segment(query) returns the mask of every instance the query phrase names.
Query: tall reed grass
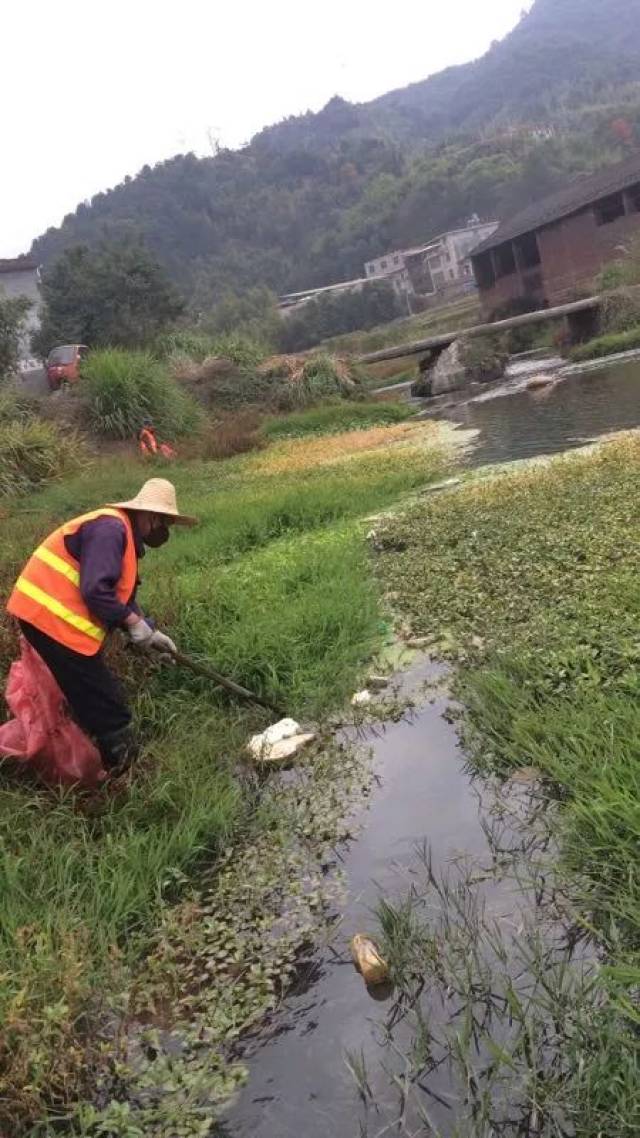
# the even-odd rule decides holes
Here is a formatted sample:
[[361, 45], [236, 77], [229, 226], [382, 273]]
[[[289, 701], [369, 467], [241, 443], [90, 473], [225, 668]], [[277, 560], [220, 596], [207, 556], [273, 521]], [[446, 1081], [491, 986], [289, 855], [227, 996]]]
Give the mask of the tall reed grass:
[[90, 429], [99, 436], [117, 439], [126, 439], [135, 436], [145, 418], [149, 417], [164, 436], [172, 439], [193, 430], [199, 422], [200, 414], [196, 404], [169, 374], [165, 367], [148, 352], [108, 348], [92, 352], [82, 364], [82, 388], [87, 404], [87, 412]]
[[75, 433], [62, 432], [55, 425], [36, 419], [28, 419], [0, 423], [0, 499], [26, 493], [43, 483], [69, 475], [86, 462], [86, 453], [83, 441]]
[[36, 417], [38, 413], [38, 401], [13, 387], [0, 387], [0, 424], [4, 424], [16, 422], [27, 422]]

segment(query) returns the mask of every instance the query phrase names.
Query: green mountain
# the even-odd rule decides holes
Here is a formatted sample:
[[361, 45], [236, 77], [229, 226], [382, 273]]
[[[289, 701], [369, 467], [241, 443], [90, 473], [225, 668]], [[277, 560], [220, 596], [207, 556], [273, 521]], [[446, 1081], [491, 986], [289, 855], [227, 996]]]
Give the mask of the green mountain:
[[176, 156], [93, 198], [33, 243], [32, 251], [45, 265], [68, 245], [139, 236], [160, 259], [197, 308], [208, 306], [227, 290], [241, 291], [260, 283], [282, 292], [361, 275], [364, 261], [391, 247], [420, 242], [474, 214], [501, 217], [556, 187], [569, 177], [623, 157], [628, 148], [640, 145], [640, 0], [537, 0], [512, 32], [477, 61], [453, 68], [365, 104], [353, 105], [336, 96], [320, 113], [292, 117], [257, 134], [247, 147], [200, 159], [191, 154]]

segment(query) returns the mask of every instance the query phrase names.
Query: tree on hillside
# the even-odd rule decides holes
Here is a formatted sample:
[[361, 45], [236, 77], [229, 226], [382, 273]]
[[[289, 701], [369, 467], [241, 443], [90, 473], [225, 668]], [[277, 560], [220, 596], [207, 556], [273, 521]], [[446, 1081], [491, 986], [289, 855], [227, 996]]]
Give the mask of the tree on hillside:
[[304, 350], [318, 344], [323, 340], [357, 330], [369, 330], [377, 325], [389, 322], [402, 314], [401, 305], [391, 284], [382, 280], [374, 281], [357, 291], [348, 290], [340, 293], [325, 293], [308, 302], [297, 312], [291, 315], [284, 321], [281, 334], [281, 345], [285, 351], [294, 352]]
[[202, 321], [203, 327], [215, 335], [240, 331], [245, 335], [259, 341], [274, 344], [278, 341], [281, 327], [281, 321], [278, 311], [276, 294], [264, 286], [257, 286], [242, 293], [237, 293], [227, 289], [209, 315], [204, 315]]
[[17, 369], [21, 341], [24, 331], [26, 317], [33, 304], [27, 297], [20, 296], [11, 298], [0, 296], [0, 382], [8, 378]]
[[33, 337], [33, 349], [43, 358], [56, 343], [84, 343], [90, 346], [110, 345], [131, 346], [148, 343], [161, 331], [174, 322], [184, 309], [184, 303], [160, 266], [142, 245], [122, 243], [103, 244], [93, 249], [80, 245], [68, 249], [44, 272], [41, 283], [43, 303], [40, 328]]

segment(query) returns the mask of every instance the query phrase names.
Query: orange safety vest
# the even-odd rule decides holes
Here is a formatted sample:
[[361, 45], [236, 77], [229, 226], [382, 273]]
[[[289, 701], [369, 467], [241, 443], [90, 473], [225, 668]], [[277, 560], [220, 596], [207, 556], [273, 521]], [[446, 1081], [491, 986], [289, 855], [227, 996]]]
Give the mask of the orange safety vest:
[[146, 428], [142, 428], [138, 436], [141, 453], [145, 455], [156, 454], [158, 450], [158, 444], [153, 430]]
[[29, 623], [61, 644], [82, 655], [91, 656], [98, 652], [106, 636], [106, 627], [90, 613], [81, 595], [79, 562], [70, 555], [65, 544], [65, 537], [72, 535], [85, 523], [103, 516], [115, 517], [122, 521], [126, 530], [126, 542], [119, 581], [116, 586], [116, 595], [121, 603], [128, 604], [137, 584], [138, 564], [132, 525], [128, 515], [122, 510], [104, 507], [71, 520], [54, 531], [35, 551], [25, 566], [14, 587], [6, 609], [13, 616]]

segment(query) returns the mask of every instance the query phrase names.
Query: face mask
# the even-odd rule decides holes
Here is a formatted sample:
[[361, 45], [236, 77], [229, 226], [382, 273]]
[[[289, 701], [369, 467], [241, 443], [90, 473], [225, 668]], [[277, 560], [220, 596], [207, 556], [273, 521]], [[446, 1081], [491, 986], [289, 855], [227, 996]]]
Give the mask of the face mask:
[[165, 544], [169, 539], [170, 533], [169, 528], [163, 522], [154, 528], [148, 536], [144, 538], [144, 545], [154, 548], [158, 548]]

